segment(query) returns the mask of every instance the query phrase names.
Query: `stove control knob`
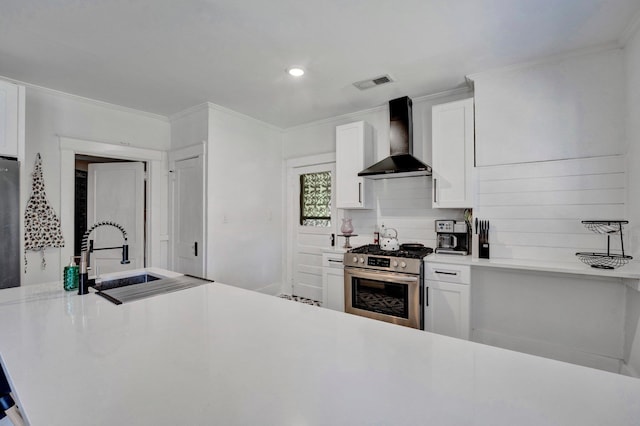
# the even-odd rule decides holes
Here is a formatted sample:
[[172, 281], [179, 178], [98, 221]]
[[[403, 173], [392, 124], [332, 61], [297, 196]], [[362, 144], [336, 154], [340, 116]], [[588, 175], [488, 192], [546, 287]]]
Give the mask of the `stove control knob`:
[[354, 262], [352, 263], [357, 263], [358, 261], [358, 260], [357, 256], [354, 256], [352, 260]]
[[364, 264], [365, 260], [364, 257], [361, 257], [359, 260], [360, 263]]
[[401, 268], [406, 268], [407, 265], [403, 260], [400, 264]]
[[398, 263], [395, 259], [392, 263], [393, 268], [394, 267], [397, 267], [398, 265]]

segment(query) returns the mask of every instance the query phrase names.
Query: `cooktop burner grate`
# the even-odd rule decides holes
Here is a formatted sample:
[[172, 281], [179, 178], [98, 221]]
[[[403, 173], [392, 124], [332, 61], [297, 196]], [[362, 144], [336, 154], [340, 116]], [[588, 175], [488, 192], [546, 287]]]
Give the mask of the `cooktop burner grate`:
[[403, 258], [421, 259], [433, 252], [433, 249], [429, 247], [423, 247], [418, 249], [390, 251], [382, 250], [379, 245], [370, 244], [368, 245], [357, 247], [349, 250], [349, 253], [363, 254]]

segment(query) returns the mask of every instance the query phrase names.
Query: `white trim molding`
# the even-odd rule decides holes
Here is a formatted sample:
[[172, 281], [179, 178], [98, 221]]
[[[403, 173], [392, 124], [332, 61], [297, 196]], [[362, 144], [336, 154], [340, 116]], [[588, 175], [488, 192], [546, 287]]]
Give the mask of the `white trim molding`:
[[172, 122], [190, 115], [199, 111], [206, 110], [210, 113], [214, 111], [222, 112], [233, 116], [248, 120], [278, 132], [283, 132], [284, 129], [279, 127], [242, 113], [236, 111], [211, 102], [205, 102], [178, 112], [170, 116], [168, 120]]
[[[207, 141], [202, 141], [201, 143], [170, 151], [168, 155], [169, 173], [173, 173], [173, 169], [177, 161], [200, 157], [202, 162], [203, 175], [202, 190], [203, 203], [202, 204], [202, 218], [203, 218], [201, 239], [202, 243], [201, 256], [202, 266], [202, 277], [207, 277], [207, 251], [208, 247], [207, 240], [207, 209], [208, 205], [207, 200], [208, 187], [207, 146]], [[174, 184], [174, 178], [169, 178], [169, 214], [168, 227], [169, 225], [168, 263], [171, 269], [175, 271], [176, 264], [175, 263], [175, 244], [176, 240], [175, 233], [175, 218], [174, 193], [175, 189]]]
[[45, 87], [8, 77], [4, 76], [0, 76], [0, 79], [24, 86], [30, 90], [37, 90], [46, 93], [70, 99], [77, 101], [118, 111], [129, 113], [154, 119], [165, 122], [170, 121], [166, 116], [150, 112], [124, 106], [107, 102], [85, 97], [62, 91]]
[[336, 161], [336, 152], [331, 152], [329, 153], [319, 154], [315, 155], [295, 158], [291, 158], [286, 160], [285, 168], [288, 170], [289, 169], [297, 167], [303, 167], [311, 165], [330, 163]]
[[616, 42], [588, 48], [586, 48], [573, 50], [559, 54], [535, 59], [529, 61], [521, 62], [501, 67], [486, 70], [471, 74], [466, 75], [465, 78], [469, 86], [473, 85], [478, 78], [524, 69], [539, 65], [560, 62], [569, 58], [584, 56], [612, 50], [617, 50], [621, 51], [621, 46]]
[[[147, 200], [146, 227], [146, 266], [166, 268], [167, 260], [167, 241], [163, 238], [167, 233], [166, 201], [167, 183], [167, 160], [165, 152], [122, 145], [67, 137], [58, 135], [60, 155], [60, 188], [61, 200], [60, 217], [62, 232], [67, 237], [67, 241], [74, 241], [75, 179], [75, 155], [80, 154], [147, 162], [148, 185], [146, 191]], [[61, 249], [60, 264], [61, 270], [68, 263], [68, 259], [74, 254], [73, 244], [67, 244]]]

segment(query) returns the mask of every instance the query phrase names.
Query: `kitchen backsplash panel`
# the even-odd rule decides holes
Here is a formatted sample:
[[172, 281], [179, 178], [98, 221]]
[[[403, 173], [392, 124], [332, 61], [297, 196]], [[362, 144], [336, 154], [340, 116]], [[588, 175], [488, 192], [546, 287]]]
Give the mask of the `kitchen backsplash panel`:
[[[397, 230], [400, 243], [416, 242], [431, 247], [436, 248], [435, 220], [442, 219], [448, 219], [463, 220], [463, 209], [432, 209], [431, 204], [432, 177], [410, 177], [397, 179], [383, 179], [373, 181], [374, 187], [374, 202], [375, 208], [371, 210], [346, 210], [341, 213], [352, 218], [355, 231], [359, 236], [351, 239], [352, 247], [372, 243], [374, 232], [380, 231], [383, 224], [388, 228], [393, 228]], [[344, 243], [341, 238], [338, 244]]]
[[[625, 219], [626, 184], [624, 156], [609, 156], [497, 166], [478, 167], [477, 217], [491, 220], [491, 258], [578, 262], [575, 252], [607, 252], [607, 236], [589, 231], [582, 225], [581, 220], [616, 220]], [[617, 252], [620, 248], [619, 239], [615, 236], [611, 241], [611, 250]], [[627, 243], [626, 252], [631, 252]], [[629, 241], [625, 235], [625, 244]]]
[[463, 220], [463, 209], [435, 209], [431, 208], [432, 182], [432, 177], [412, 177], [407, 178], [376, 181], [375, 191], [377, 199], [378, 212], [378, 224], [397, 229], [400, 243], [413, 242], [422, 243], [432, 248], [436, 248], [435, 220], [442, 219], [450, 219]]

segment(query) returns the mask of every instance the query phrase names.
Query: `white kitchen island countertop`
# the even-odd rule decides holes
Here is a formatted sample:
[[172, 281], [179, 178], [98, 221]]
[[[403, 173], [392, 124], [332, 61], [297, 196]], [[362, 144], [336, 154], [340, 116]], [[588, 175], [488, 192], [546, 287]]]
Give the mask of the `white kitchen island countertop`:
[[58, 425], [388, 425], [637, 425], [640, 420], [640, 380], [632, 378], [420, 331], [214, 283], [117, 306], [94, 294], [83, 296], [62, 291], [60, 283], [0, 290], [0, 355], [23, 410], [32, 426]]

